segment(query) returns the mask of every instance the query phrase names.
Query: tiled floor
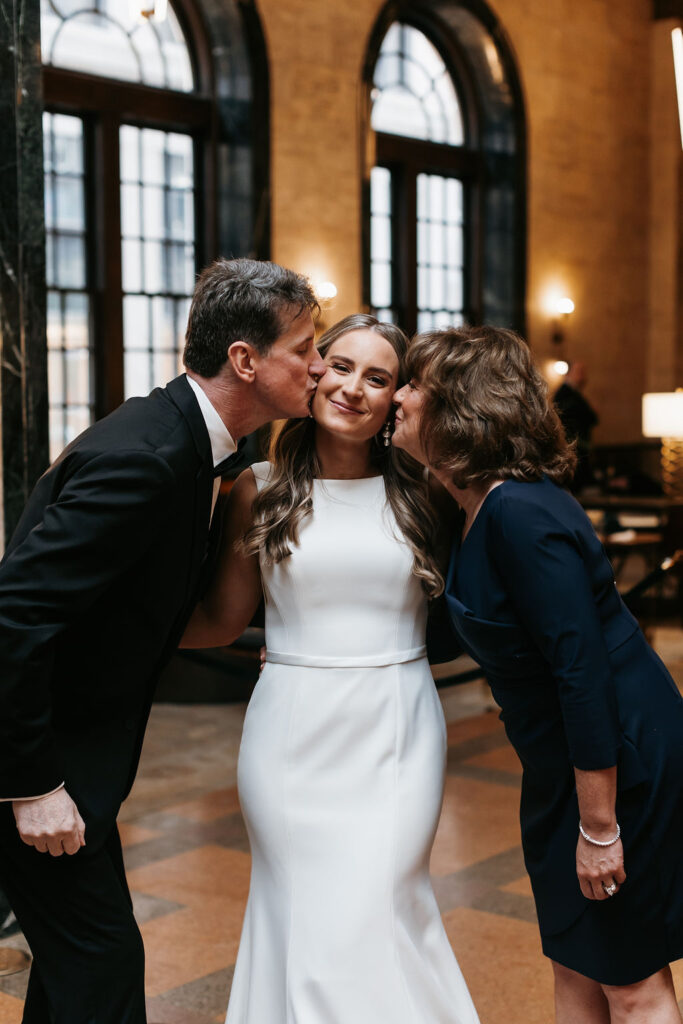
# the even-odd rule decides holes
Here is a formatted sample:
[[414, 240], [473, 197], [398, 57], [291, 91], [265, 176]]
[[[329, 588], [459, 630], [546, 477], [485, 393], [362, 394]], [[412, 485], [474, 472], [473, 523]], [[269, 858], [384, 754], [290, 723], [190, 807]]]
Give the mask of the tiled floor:
[[[147, 952], [147, 984], [150, 1024], [211, 1024], [224, 1019], [249, 879], [249, 851], [235, 788], [236, 760], [244, 706], [155, 706], [138, 779], [120, 818], [129, 876]], [[432, 858], [434, 884], [447, 931], [484, 1024], [549, 1024], [553, 1017], [551, 969], [541, 954], [532, 898], [522, 859], [517, 818], [520, 777], [519, 763], [507, 742], [484, 683], [474, 683], [441, 691], [449, 734], [448, 774], [443, 812]], [[0, 979], [0, 1024], [19, 1024], [27, 974]], [[653, 639], [681, 685], [683, 678], [683, 632], [660, 629]], [[683, 998], [683, 961], [674, 967], [679, 998]], [[21, 945], [16, 938], [3, 944]]]

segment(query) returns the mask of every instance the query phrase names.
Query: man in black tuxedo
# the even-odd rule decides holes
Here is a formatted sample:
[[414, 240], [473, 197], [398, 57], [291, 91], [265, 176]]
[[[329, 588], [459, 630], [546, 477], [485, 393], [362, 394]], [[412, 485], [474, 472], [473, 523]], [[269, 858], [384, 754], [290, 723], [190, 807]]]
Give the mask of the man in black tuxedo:
[[23, 1024], [144, 1024], [144, 953], [125, 878], [116, 816], [133, 783], [157, 677], [175, 649], [192, 610], [204, 574], [210, 525], [225, 457], [235, 456], [235, 440], [274, 418], [305, 416], [323, 366], [314, 345], [315, 298], [306, 279], [277, 265], [246, 260], [219, 260], [201, 274], [193, 298], [186, 336], [185, 373], [145, 398], [133, 398], [74, 440], [37, 483], [0, 567], [0, 887], [5, 890], [34, 954]]

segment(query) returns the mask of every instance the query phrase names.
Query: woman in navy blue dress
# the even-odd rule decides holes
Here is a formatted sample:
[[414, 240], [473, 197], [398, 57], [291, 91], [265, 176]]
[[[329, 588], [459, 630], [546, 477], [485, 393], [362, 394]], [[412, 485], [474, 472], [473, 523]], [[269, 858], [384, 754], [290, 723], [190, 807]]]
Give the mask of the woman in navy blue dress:
[[429, 467], [464, 511], [462, 534], [455, 543], [444, 589], [456, 642], [484, 667], [508, 735], [524, 767], [520, 814], [525, 860], [534, 893], [544, 953], [553, 961], [557, 1024], [678, 1024], [680, 1020], [669, 963], [683, 956], [683, 698], [618, 595], [609, 561], [582, 508], [566, 490], [575, 461], [526, 344], [509, 330], [486, 327], [439, 330], [416, 337], [409, 352], [410, 383], [394, 396], [398, 407], [393, 441]]

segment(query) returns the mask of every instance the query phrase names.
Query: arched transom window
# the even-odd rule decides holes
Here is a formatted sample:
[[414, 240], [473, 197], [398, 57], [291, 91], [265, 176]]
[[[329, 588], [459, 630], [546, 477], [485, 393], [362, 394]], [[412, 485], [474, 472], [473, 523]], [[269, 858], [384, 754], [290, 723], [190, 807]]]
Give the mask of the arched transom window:
[[469, 205], [474, 197], [473, 160], [468, 145], [467, 123], [459, 89], [444, 56], [423, 31], [407, 23], [395, 22], [389, 27], [379, 49], [372, 77], [370, 125], [375, 134], [376, 163], [370, 174], [369, 304], [377, 316], [400, 323], [409, 332], [461, 322], [472, 317], [472, 245], [469, 236]]
[[451, 77], [437, 49], [423, 33], [410, 25], [395, 23], [389, 28], [382, 44], [375, 68], [371, 126], [376, 131], [439, 143], [462, 145], [464, 141], [464, 130], [459, 100]]

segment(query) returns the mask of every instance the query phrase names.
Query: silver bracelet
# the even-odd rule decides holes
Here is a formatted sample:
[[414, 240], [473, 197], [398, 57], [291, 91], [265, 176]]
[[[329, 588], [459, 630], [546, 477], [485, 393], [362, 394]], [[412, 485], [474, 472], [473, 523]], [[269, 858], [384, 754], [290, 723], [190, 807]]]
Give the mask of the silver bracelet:
[[600, 841], [589, 836], [584, 829], [580, 820], [579, 822], [579, 829], [582, 836], [588, 843], [600, 847], [607, 847], [615, 844], [619, 840], [621, 832], [620, 830], [620, 826], [617, 822], [617, 830], [616, 835], [612, 839], [605, 841]]

